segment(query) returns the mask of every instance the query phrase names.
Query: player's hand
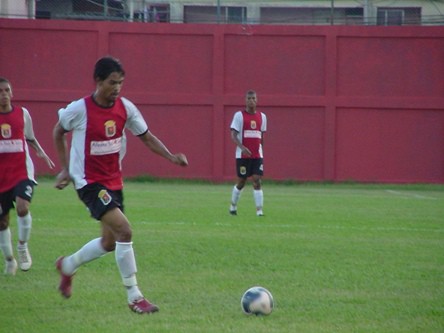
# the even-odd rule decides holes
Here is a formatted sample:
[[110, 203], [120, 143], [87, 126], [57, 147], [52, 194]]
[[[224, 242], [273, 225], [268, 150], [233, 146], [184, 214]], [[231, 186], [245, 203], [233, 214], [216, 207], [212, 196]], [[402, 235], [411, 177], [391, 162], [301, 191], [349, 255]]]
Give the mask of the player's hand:
[[64, 169], [57, 175], [56, 180], [56, 182], [55, 187], [60, 190], [65, 188], [70, 182], [71, 180], [69, 174], [69, 172], [65, 169]]
[[37, 153], [37, 156], [44, 159], [49, 168], [52, 169], [55, 167], [55, 164], [45, 152], [39, 152], [41, 153]]
[[179, 165], [182, 166], [188, 166], [188, 162], [186, 156], [184, 154], [180, 153], [174, 155], [175, 158], [174, 163]]
[[250, 157], [252, 154], [250, 150], [246, 147], [244, 146], [242, 146], [241, 150], [243, 155], [246, 155], [244, 156]]

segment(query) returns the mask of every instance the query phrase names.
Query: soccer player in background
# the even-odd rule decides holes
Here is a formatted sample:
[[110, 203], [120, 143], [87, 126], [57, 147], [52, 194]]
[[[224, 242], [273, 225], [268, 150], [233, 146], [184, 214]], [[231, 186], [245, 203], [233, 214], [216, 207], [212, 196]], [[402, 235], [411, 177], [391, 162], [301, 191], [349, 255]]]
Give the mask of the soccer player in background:
[[[130, 224], [124, 213], [122, 185], [121, 161], [126, 151], [124, 130], [128, 129], [142, 141], [151, 151], [180, 166], [188, 166], [185, 154], [172, 154], [162, 142], [149, 131], [147, 124], [137, 107], [130, 100], [119, 96], [126, 73], [118, 59], [108, 56], [100, 59], [96, 63], [93, 76], [96, 84], [95, 92], [88, 96], [75, 101], [59, 111], [59, 120], [54, 128], [53, 135], [56, 148], [62, 169], [56, 179], [55, 188], [62, 189], [72, 180], [79, 197], [90, 211], [91, 216], [101, 222], [101, 236], [88, 242], [74, 254], [57, 259], [56, 267], [60, 274], [59, 292], [68, 299], [71, 295], [72, 278], [79, 267], [110, 252], [115, 250], [115, 258], [123, 284], [126, 288], [128, 305], [131, 310], [137, 313], [150, 313], [157, 312], [159, 308], [147, 300], [139, 289], [136, 277], [137, 268], [132, 243], [132, 232]], [[72, 132], [70, 156], [67, 156], [66, 132]]]
[[237, 205], [244, 187], [248, 178], [251, 177], [253, 184], [253, 194], [256, 207], [256, 212], [257, 216], [263, 216], [263, 192], [261, 182], [263, 174], [263, 152], [264, 134], [267, 129], [267, 119], [265, 114], [256, 110], [257, 102], [257, 95], [255, 91], [249, 90], [246, 94], [246, 108], [235, 113], [230, 127], [231, 131], [231, 139], [236, 145], [235, 158], [236, 156], [237, 184], [232, 188], [231, 204], [229, 212], [233, 215], [237, 215]]
[[[43, 158], [51, 170], [55, 165], [40, 145], [34, 134], [31, 116], [26, 108], [13, 105], [11, 101], [13, 96], [11, 84], [6, 78], [0, 77], [0, 247], [5, 260], [5, 275], [15, 275], [18, 264], [22, 271], [27, 271], [31, 268], [32, 260], [28, 247], [32, 226], [32, 217], [30, 211], [30, 205], [34, 191], [34, 187], [37, 183], [35, 179], [33, 162], [30, 157], [28, 146], [34, 149], [38, 157]], [[18, 229], [18, 240], [17, 251], [19, 264], [13, 254], [10, 227], [10, 211], [15, 206], [16, 210]]]

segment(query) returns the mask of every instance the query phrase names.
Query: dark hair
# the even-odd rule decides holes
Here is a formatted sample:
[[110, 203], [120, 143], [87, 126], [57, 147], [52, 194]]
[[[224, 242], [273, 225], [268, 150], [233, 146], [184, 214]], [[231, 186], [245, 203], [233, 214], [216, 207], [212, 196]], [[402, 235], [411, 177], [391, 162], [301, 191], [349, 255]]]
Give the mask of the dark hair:
[[3, 77], [0, 77], [0, 83], [6, 83], [10, 85], [10, 81], [7, 79]]
[[125, 73], [125, 72], [119, 60], [111, 56], [106, 56], [101, 58], [96, 62], [94, 72], [94, 80], [98, 80], [103, 81], [108, 78], [109, 75], [113, 72], [117, 72], [123, 75], [124, 77]]

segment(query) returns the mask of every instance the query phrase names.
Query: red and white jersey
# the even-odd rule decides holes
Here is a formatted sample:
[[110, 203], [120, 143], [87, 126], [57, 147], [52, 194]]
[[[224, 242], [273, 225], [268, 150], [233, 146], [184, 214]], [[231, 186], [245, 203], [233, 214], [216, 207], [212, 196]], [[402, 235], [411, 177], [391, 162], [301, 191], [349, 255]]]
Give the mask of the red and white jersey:
[[127, 128], [135, 135], [143, 135], [148, 129], [147, 124], [140, 112], [134, 104], [125, 98], [118, 98], [112, 107], [107, 108], [97, 105], [90, 96], [73, 102], [64, 109], [59, 109], [59, 123], [67, 131], [72, 131], [69, 171], [75, 187], [79, 189], [90, 183], [99, 183], [113, 190], [119, 190], [123, 188], [123, 183], [121, 169], [121, 163], [126, 151], [126, 144], [125, 129]]
[[236, 158], [263, 158], [262, 141], [262, 135], [267, 129], [267, 119], [265, 113], [257, 112], [252, 114], [244, 110], [242, 111], [237, 111], [234, 115], [230, 128], [238, 132], [238, 138], [241, 143], [250, 150], [252, 154], [250, 157], [243, 155], [241, 150], [238, 146], [235, 153]]
[[13, 106], [12, 111], [7, 113], [0, 113], [0, 192], [5, 192], [15, 187], [17, 183], [23, 180], [29, 179], [35, 182], [34, 175], [34, 166], [29, 154], [29, 149], [26, 140], [35, 140], [31, 118], [28, 110], [22, 107], [17, 107]]

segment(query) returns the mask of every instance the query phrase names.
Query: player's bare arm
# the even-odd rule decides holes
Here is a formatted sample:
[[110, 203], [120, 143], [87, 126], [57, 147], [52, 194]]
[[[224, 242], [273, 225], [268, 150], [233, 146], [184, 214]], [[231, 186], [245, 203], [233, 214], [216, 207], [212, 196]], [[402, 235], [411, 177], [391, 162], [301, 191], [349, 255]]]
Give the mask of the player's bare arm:
[[164, 144], [154, 135], [148, 130], [144, 135], [139, 136], [143, 143], [153, 152], [165, 158], [171, 162], [178, 165], [183, 166], [188, 166], [188, 162], [186, 157], [183, 153], [172, 154]]
[[54, 128], [53, 133], [53, 138], [56, 149], [56, 152], [61, 165], [62, 169], [59, 173], [56, 178], [56, 182], [55, 187], [58, 189], [63, 189], [69, 184], [70, 180], [68, 163], [67, 148], [66, 135], [65, 137], [66, 132], [61, 125], [57, 123]]
[[251, 156], [251, 151], [240, 142], [238, 138], [238, 133], [236, 130], [232, 129], [231, 130], [231, 138], [234, 143], [239, 147], [244, 155]]
[[54, 162], [50, 159], [50, 158], [45, 152], [39, 143], [37, 139], [33, 138], [35, 139], [31, 140], [27, 139], [26, 141], [28, 142], [29, 146], [33, 148], [36, 152], [36, 154], [39, 158], [43, 158], [50, 169], [53, 169], [55, 166]]

